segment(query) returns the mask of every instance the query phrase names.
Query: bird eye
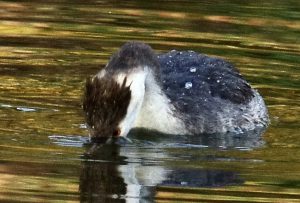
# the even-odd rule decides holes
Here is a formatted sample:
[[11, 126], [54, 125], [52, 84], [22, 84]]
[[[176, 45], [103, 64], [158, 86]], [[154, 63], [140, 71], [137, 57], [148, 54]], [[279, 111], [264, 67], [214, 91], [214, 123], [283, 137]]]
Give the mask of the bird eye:
[[116, 128], [113, 132], [113, 136], [116, 137], [118, 137], [121, 133], [121, 129], [120, 128]]

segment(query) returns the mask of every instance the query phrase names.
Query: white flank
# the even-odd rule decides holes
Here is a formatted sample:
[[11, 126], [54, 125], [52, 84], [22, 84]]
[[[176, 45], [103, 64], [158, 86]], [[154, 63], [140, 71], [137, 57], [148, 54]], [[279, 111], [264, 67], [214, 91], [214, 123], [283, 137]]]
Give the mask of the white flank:
[[184, 123], [179, 119], [173, 115], [173, 111], [175, 108], [170, 102], [167, 97], [164, 93], [161, 88], [157, 83], [151, 71], [148, 72], [145, 83], [145, 93], [143, 102], [142, 106], [135, 123], [135, 127], [144, 128], [152, 130], [156, 130], [163, 133], [170, 134], [185, 134], [187, 133], [184, 126]]

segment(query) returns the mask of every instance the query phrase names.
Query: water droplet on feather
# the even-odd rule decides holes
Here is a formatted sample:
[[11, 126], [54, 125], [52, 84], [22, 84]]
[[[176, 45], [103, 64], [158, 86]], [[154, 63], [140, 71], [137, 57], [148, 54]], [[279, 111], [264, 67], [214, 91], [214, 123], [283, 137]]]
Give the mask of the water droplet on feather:
[[190, 72], [196, 72], [197, 68], [196, 70], [196, 67], [191, 67], [190, 70]]
[[192, 88], [192, 83], [190, 82], [186, 82], [185, 84], [185, 88], [188, 89]]

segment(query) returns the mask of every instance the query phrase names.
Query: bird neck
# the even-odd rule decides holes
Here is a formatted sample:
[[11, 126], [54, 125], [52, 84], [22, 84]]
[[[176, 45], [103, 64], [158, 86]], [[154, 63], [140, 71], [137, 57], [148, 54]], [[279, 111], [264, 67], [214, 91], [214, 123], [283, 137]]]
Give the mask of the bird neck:
[[142, 105], [144, 100], [145, 92], [145, 85], [148, 72], [140, 68], [136, 69], [130, 73], [122, 74], [118, 74], [116, 80], [120, 83], [126, 76], [127, 78], [127, 86], [130, 86], [131, 94], [131, 98], [130, 102], [128, 106], [126, 115], [119, 125], [119, 126], [121, 130], [121, 135], [119, 136], [126, 136], [132, 127], [133, 127], [136, 120], [141, 110]]
[[167, 134], [187, 134], [184, 123], [180, 118], [176, 116], [176, 110], [168, 98], [163, 90], [158, 77], [153, 72], [150, 68], [146, 67], [136, 69], [130, 73], [124, 74], [119, 74], [116, 79], [119, 82], [123, 81], [126, 76], [127, 78], [127, 85], [130, 85], [131, 95], [131, 99], [127, 109], [127, 113], [125, 117], [118, 126], [121, 128], [121, 136], [126, 136], [132, 128], [145, 128], [145, 129], [158, 131]]
[[137, 115], [136, 114], [136, 119], [134, 123], [134, 127], [141, 128], [146, 128], [146, 129], [159, 131], [163, 133], [170, 134], [186, 134], [184, 124], [180, 118], [176, 117], [176, 109], [170, 101], [164, 91], [160, 82], [160, 78], [151, 70], [148, 70], [145, 78], [144, 85], [144, 95], [140, 109]]

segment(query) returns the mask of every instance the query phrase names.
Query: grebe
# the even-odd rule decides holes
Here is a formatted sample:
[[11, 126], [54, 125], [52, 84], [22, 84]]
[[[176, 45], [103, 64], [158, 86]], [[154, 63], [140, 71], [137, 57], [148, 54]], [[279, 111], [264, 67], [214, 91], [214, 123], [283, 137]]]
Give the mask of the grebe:
[[109, 137], [125, 137], [132, 128], [140, 128], [157, 131], [165, 134], [190, 135], [233, 132], [239, 133], [267, 126], [269, 121], [267, 109], [262, 98], [256, 90], [252, 89], [238, 71], [229, 63], [221, 59], [210, 57], [191, 51], [171, 51], [165, 54], [156, 55], [149, 45], [139, 42], [128, 42], [122, 46], [118, 52], [113, 55], [107, 65], [94, 76], [87, 79], [83, 103], [83, 107], [92, 140], [96, 141]]

